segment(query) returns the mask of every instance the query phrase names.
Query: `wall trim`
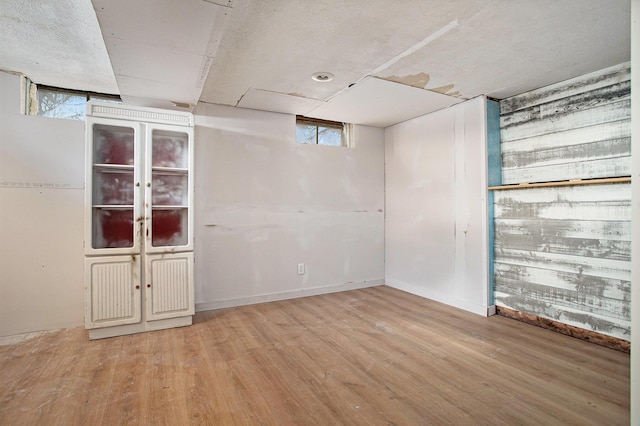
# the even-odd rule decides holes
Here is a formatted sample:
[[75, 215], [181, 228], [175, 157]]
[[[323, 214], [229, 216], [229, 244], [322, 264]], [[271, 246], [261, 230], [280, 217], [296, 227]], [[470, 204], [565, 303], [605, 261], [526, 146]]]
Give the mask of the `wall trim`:
[[262, 303], [276, 301], [333, 293], [377, 286], [384, 285], [384, 279], [377, 279], [375, 280], [369, 280], [354, 282], [330, 286], [315, 287], [283, 292], [251, 296], [208, 302], [196, 303], [195, 310], [199, 312]]
[[490, 311], [490, 307], [484, 305], [476, 304], [467, 300], [464, 300], [439, 293], [431, 291], [430, 289], [394, 280], [387, 279], [384, 285], [422, 297], [441, 303], [479, 315], [484, 316], [488, 316]]
[[523, 322], [573, 337], [613, 349], [626, 353], [630, 353], [630, 342], [626, 340], [584, 329], [552, 320], [535, 315], [522, 312], [499, 306], [495, 308], [498, 315]]

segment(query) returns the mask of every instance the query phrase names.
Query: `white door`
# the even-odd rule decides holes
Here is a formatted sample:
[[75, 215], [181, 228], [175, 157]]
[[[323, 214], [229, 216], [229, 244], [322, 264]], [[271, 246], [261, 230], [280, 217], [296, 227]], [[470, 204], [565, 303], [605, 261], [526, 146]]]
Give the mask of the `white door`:
[[183, 253], [153, 254], [146, 255], [146, 320], [157, 320], [194, 315], [193, 263], [194, 259], [192, 251]]
[[146, 220], [145, 239], [145, 253], [161, 253], [183, 251], [193, 251], [193, 176], [191, 172], [193, 161], [193, 128], [155, 124], [146, 124], [145, 141], [145, 216]]
[[112, 256], [85, 258], [86, 307], [85, 324], [87, 329], [107, 327], [141, 322], [141, 295], [140, 276], [141, 268], [139, 255], [119, 255]]

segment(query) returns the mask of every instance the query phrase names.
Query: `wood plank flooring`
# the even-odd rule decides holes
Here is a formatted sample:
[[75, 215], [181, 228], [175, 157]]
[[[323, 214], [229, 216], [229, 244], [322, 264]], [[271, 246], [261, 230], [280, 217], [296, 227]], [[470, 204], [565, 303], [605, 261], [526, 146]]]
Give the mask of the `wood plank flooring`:
[[79, 328], [45, 333], [31, 339], [0, 346], [0, 424], [5, 425], [342, 425], [627, 425], [629, 421], [629, 355], [503, 317], [484, 318], [383, 286], [347, 292], [198, 313], [189, 327], [89, 342], [86, 331]]

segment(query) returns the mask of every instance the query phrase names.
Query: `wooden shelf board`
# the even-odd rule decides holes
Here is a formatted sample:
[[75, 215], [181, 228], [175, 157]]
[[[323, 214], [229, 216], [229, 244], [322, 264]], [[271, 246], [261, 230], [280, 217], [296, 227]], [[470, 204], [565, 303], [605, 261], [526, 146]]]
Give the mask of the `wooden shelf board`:
[[631, 182], [631, 176], [626, 177], [604, 178], [586, 179], [582, 179], [562, 181], [531, 183], [509, 184], [511, 185], [492, 186], [488, 187], [488, 190], [502, 190], [517, 189], [541, 187], [564, 186], [587, 185], [617, 183], [624, 183]]

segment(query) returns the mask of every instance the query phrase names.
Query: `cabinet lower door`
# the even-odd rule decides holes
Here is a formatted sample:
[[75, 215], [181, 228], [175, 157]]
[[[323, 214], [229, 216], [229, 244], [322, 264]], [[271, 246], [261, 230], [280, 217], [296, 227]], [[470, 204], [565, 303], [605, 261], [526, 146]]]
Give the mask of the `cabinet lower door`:
[[86, 307], [85, 324], [87, 329], [106, 327], [137, 323], [141, 321], [140, 255], [122, 255], [120, 256], [112, 256], [85, 258]]
[[193, 315], [195, 311], [193, 281], [193, 253], [188, 251], [183, 253], [157, 254], [147, 254], [145, 262], [146, 266], [146, 320], [158, 320]]

